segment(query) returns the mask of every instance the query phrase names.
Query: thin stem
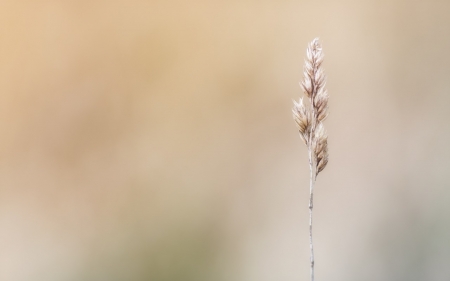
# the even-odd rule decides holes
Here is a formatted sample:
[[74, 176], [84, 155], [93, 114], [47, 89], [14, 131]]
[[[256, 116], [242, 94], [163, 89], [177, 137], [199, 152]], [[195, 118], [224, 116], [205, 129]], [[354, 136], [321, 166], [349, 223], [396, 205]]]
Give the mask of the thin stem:
[[310, 267], [311, 281], [314, 281], [314, 253], [313, 249], [312, 232], [312, 223], [313, 201], [313, 192], [315, 180], [315, 174], [312, 156], [312, 150], [311, 143], [310, 141], [308, 148], [309, 155], [310, 177], [310, 192], [309, 209], [309, 213], [310, 217], [309, 222], [309, 227], [310, 249]]
[[308, 146], [309, 157], [310, 175], [310, 189], [309, 212], [310, 217], [309, 224], [310, 246], [310, 267], [311, 281], [314, 281], [314, 256], [312, 236], [312, 225], [313, 203], [313, 197], [314, 185], [316, 176], [316, 172], [315, 168], [316, 168], [315, 162], [313, 158], [313, 148], [314, 150], [313, 141], [313, 136], [315, 132], [316, 118], [315, 114], [314, 101], [314, 94], [310, 98], [312, 118], [312, 122], [310, 130]]

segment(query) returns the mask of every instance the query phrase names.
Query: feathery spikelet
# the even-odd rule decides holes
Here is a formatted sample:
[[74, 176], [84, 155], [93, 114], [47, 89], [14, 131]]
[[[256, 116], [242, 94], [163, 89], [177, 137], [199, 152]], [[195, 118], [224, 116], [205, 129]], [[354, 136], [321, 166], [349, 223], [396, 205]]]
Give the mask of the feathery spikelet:
[[314, 155], [316, 166], [316, 176], [324, 169], [328, 162], [328, 154], [327, 141], [327, 137], [323, 124], [320, 122], [318, 126], [316, 128], [314, 132]]
[[328, 93], [325, 87], [325, 76], [321, 66], [324, 58], [321, 45], [316, 37], [308, 46], [304, 69], [304, 76], [300, 84], [309, 102], [310, 106], [306, 107], [303, 103], [303, 98], [300, 99], [298, 103], [294, 101], [293, 115], [301, 137], [304, 142], [313, 153], [316, 176], [325, 168], [328, 162], [328, 157], [327, 136], [322, 122], [328, 117]]
[[307, 112], [305, 107], [303, 103], [303, 98], [301, 98], [297, 104], [294, 100], [294, 104], [293, 113], [294, 119], [298, 126], [300, 135], [305, 144], [308, 145], [310, 131], [311, 119], [309, 112]]

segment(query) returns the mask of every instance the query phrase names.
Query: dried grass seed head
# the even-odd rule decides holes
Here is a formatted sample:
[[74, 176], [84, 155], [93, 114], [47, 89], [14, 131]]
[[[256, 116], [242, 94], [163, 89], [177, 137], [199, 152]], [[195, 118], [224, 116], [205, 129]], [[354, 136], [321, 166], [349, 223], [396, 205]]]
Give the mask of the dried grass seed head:
[[324, 57], [318, 38], [316, 38], [307, 46], [307, 54], [304, 67], [303, 79], [300, 84], [309, 101], [309, 106], [306, 107], [301, 98], [298, 103], [294, 101], [293, 116], [299, 130], [300, 135], [305, 144], [312, 150], [316, 169], [316, 176], [325, 168], [328, 162], [328, 155], [327, 136], [322, 121], [326, 119], [328, 115], [328, 100], [329, 98], [327, 90], [325, 89], [326, 79], [324, 72], [321, 66], [323, 61]]

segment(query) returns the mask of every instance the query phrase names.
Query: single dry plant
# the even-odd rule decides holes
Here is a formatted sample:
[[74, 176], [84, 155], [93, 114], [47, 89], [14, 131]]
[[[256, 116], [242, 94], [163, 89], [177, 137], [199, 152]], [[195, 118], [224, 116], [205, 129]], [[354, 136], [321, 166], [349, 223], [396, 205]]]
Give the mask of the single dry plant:
[[310, 188], [309, 211], [310, 216], [309, 225], [310, 251], [310, 265], [311, 281], [314, 281], [314, 257], [312, 237], [312, 225], [313, 195], [314, 185], [318, 174], [327, 166], [328, 159], [327, 136], [322, 122], [324, 121], [328, 114], [328, 94], [325, 88], [325, 76], [321, 65], [323, 61], [323, 57], [322, 48], [317, 37], [309, 45], [307, 49], [307, 57], [305, 61], [303, 78], [301, 86], [308, 102], [305, 106], [302, 98], [300, 98], [298, 103], [294, 101], [293, 116], [299, 130], [300, 136], [306, 145], [308, 149], [310, 172]]

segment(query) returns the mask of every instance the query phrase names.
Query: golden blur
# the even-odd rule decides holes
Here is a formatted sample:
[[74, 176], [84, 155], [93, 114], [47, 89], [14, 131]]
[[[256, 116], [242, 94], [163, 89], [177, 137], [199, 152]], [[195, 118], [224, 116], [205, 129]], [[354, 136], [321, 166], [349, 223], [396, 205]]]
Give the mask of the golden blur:
[[100, 1], [0, 1], [0, 281], [80, 280], [235, 281], [309, 280], [308, 221], [308, 166], [306, 149], [299, 137], [291, 114], [292, 100], [301, 96], [299, 85], [307, 43], [319, 35], [325, 54], [324, 64], [330, 96], [330, 116], [325, 122], [329, 137], [330, 162], [318, 178], [315, 195], [314, 236], [317, 280], [430, 280], [446, 280], [450, 274], [450, 147], [450, 110], [450, 52], [450, 3], [443, 1], [205, 1]]

